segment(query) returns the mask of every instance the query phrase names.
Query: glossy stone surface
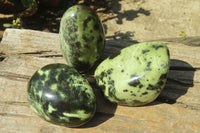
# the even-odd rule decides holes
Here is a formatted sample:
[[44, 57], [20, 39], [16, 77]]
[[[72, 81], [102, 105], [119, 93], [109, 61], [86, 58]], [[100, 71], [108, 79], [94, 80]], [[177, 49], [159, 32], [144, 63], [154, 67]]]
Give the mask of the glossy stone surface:
[[96, 108], [96, 99], [92, 89], [88, 82], [83, 76], [79, 74], [77, 70], [71, 67], [64, 64], [50, 64], [43, 67], [34, 73], [30, 80], [28, 84], [28, 99], [31, 107], [37, 115], [38, 115], [43, 119], [47, 121], [52, 123], [69, 127], [76, 127], [84, 124], [90, 120], [93, 116], [95, 112]]
[[170, 64], [169, 53], [168, 49], [166, 45], [160, 42], [147, 42], [143, 43], [135, 44], [123, 49], [109, 57], [100, 64], [95, 71], [95, 76], [97, 83], [101, 88], [105, 95], [111, 102], [115, 102], [120, 105], [133, 106], [138, 106], [147, 104], [151, 102], [157, 98], [161, 92], [165, 85]]
[[88, 7], [81, 5], [77, 5], [70, 7], [64, 14], [61, 20], [59, 33], [60, 37], [60, 43], [62, 52], [65, 58], [69, 65], [74, 67], [79, 70], [87, 70], [93, 66], [98, 60], [101, 56], [103, 52], [104, 47], [105, 37], [103, 27], [101, 22], [96, 13]]

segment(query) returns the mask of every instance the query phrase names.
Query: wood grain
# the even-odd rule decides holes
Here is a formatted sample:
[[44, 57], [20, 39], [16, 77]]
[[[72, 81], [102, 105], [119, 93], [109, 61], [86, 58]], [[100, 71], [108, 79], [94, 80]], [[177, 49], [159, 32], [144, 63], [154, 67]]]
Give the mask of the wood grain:
[[[104, 132], [115, 133], [121, 132], [126, 133], [133, 132], [137, 133], [146, 132], [189, 132], [198, 133], [200, 130], [200, 54], [200, 47], [190, 45], [188, 40], [186, 44], [171, 40], [169, 41], [164, 40], [168, 47], [169, 47], [171, 58], [170, 70], [166, 87], [164, 89], [159, 97], [152, 103], [148, 105], [140, 107], [130, 107], [118, 106], [105, 100], [102, 94], [96, 86], [92, 75], [86, 75], [94, 88], [97, 98], [97, 112], [94, 118], [89, 123], [82, 127], [78, 128], [67, 128], [51, 124], [39, 118], [30, 108], [27, 99], [27, 82], [35, 71], [46, 64], [53, 63], [66, 63], [60, 51], [59, 39], [59, 35], [54, 33], [47, 33], [38, 31], [28, 30], [7, 29], [4, 34], [0, 47], [0, 128], [0, 133], [61, 133], [65, 132], [69, 133], [74, 132], [89, 132], [100, 133]], [[127, 46], [136, 43], [129, 40], [106, 40], [106, 46], [102, 60], [114, 52]], [[190, 38], [189, 38], [190, 42], [195, 42]], [[195, 40], [199, 40], [196, 37]]]

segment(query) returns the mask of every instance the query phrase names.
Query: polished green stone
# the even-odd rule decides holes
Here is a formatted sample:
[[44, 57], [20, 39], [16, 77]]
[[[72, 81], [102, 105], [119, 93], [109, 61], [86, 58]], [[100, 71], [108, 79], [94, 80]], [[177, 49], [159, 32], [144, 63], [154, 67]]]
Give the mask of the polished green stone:
[[138, 106], [147, 104], [155, 100], [159, 95], [164, 87], [166, 83], [170, 62], [169, 53], [168, 49], [166, 45], [160, 42], [146, 42], [144, 43], [140, 43], [132, 45], [123, 49], [112, 55], [105, 60], [99, 65], [95, 71], [95, 76], [97, 83], [101, 88], [105, 95], [111, 102], [115, 102], [121, 105], [134, 106]]
[[101, 22], [99, 18], [95, 12], [88, 7], [81, 5], [76, 5], [71, 7], [64, 13], [64, 14], [61, 20], [59, 33], [60, 37], [60, 43], [62, 52], [64, 57], [70, 66], [72, 66], [79, 70], [87, 70], [91, 68], [99, 59], [103, 53], [105, 37], [103, 27]]
[[32, 109], [33, 109], [35, 113], [45, 120], [52, 123], [69, 127], [76, 127], [84, 124], [90, 120], [93, 116], [95, 112], [96, 106], [96, 99], [93, 90], [86, 79], [80, 74], [79, 74], [77, 70], [71, 67], [64, 64], [59, 64], [50, 64], [43, 67], [36, 71], [29, 81], [28, 86], [28, 100]]

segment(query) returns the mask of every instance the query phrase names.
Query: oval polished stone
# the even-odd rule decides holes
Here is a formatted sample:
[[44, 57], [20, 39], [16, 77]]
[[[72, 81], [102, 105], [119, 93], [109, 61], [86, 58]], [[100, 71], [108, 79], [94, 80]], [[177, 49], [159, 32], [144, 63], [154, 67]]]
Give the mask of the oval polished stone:
[[166, 45], [160, 42], [146, 42], [144, 43], [140, 43], [132, 45], [121, 50], [112, 55], [105, 60], [99, 65], [95, 71], [95, 76], [97, 83], [101, 88], [105, 96], [112, 102], [118, 103], [119, 105], [134, 106], [138, 106], [147, 104], [155, 100], [159, 95], [164, 87], [166, 83], [168, 70], [169, 70], [170, 60], [169, 55], [169, 51]]
[[62, 52], [64, 57], [70, 66], [74, 67], [80, 71], [84, 71], [89, 69], [98, 61], [102, 54], [104, 49], [104, 45], [105, 39], [104, 30], [101, 22], [97, 14], [92, 10], [88, 7], [81, 5], [76, 5], [71, 7], [64, 13], [64, 14], [61, 20], [59, 33], [60, 37], [60, 43]]
[[28, 100], [32, 109], [33, 109], [35, 113], [45, 120], [52, 123], [69, 127], [75, 127], [80, 126], [84, 124], [90, 120], [93, 116], [96, 110], [96, 98], [91, 87], [86, 79], [75, 69], [71, 67], [64, 64], [49, 64], [37, 70], [31, 78], [28, 84]]

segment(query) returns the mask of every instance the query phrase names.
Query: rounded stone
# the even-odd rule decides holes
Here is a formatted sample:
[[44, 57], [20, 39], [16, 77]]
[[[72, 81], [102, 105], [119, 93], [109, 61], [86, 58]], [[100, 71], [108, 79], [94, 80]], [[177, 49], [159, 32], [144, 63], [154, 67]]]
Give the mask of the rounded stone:
[[96, 99], [93, 90], [86, 79], [80, 74], [79, 74], [77, 70], [71, 67], [64, 64], [59, 64], [50, 64], [43, 67], [36, 71], [31, 78], [28, 84], [28, 100], [32, 109], [33, 109], [35, 113], [45, 120], [52, 123], [69, 127], [75, 127], [80, 126], [84, 124], [90, 120], [93, 116], [95, 112], [96, 108]]
[[77, 5], [70, 7], [63, 15], [61, 20], [59, 33], [60, 37], [60, 43], [62, 52], [64, 57], [70, 66], [72, 66], [81, 71], [90, 69], [99, 59], [103, 53], [105, 38], [104, 30], [101, 22], [99, 18], [95, 12], [88, 7], [81, 5]]
[[109, 57], [100, 64], [95, 71], [95, 76], [97, 83], [101, 88], [107, 98], [112, 102], [118, 103], [119, 105], [134, 106], [138, 106], [147, 104], [155, 100], [159, 95], [164, 87], [166, 83], [170, 62], [169, 53], [168, 49], [166, 45], [160, 42], [147, 42], [143, 43], [140, 43], [132, 45], [117, 52]]

